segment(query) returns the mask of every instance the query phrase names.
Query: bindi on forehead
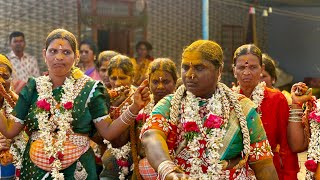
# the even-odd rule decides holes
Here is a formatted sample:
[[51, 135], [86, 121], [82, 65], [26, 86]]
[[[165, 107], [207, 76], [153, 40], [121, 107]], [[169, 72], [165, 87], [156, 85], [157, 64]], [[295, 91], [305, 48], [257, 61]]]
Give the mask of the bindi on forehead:
[[239, 58], [236, 63], [237, 64], [248, 66], [249, 65], [254, 65], [259, 64], [259, 61], [255, 59], [249, 58]]

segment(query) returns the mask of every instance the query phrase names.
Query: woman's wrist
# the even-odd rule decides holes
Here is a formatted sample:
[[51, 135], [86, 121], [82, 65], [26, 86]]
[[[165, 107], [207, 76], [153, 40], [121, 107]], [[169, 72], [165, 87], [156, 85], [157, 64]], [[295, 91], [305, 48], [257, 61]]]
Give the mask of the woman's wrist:
[[178, 168], [179, 167], [175, 165], [173, 161], [169, 160], [164, 160], [166, 161], [161, 162], [158, 167], [157, 170], [158, 174], [158, 178], [157, 179], [161, 180], [165, 180], [167, 175], [177, 170]]
[[128, 107], [130, 108], [128, 108], [133, 115], [138, 115], [139, 111], [143, 108], [139, 107], [140, 106], [134, 103], [133, 103]]
[[121, 121], [125, 124], [129, 126], [130, 125], [134, 122], [137, 116], [138, 115], [134, 114], [133, 113], [130, 109], [130, 105], [121, 115], [120, 117], [119, 117]]
[[302, 109], [303, 103], [295, 102], [293, 102], [291, 106], [291, 109]]
[[291, 107], [291, 109], [289, 111], [289, 122], [296, 122], [301, 123], [302, 121], [303, 111], [300, 106], [300, 109], [299, 107], [295, 108]]

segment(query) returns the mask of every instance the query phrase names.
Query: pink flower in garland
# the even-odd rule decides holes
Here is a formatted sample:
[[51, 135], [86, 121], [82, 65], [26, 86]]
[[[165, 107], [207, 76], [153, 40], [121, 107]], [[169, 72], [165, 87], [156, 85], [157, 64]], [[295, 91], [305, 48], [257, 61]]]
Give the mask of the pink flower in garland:
[[197, 122], [187, 122], [183, 124], [183, 126], [186, 132], [200, 132], [200, 131], [196, 123]]
[[209, 116], [208, 117], [204, 123], [204, 127], [207, 127], [209, 129], [216, 128], [220, 128], [223, 123], [223, 121], [221, 117], [213, 114], [209, 114]]
[[38, 108], [48, 111], [50, 110], [50, 103], [47, 102], [46, 99], [44, 99], [37, 101], [37, 103], [36, 104]]
[[73, 103], [72, 102], [68, 102], [63, 105], [66, 110], [69, 110], [73, 108]]
[[306, 168], [310, 171], [312, 172], [316, 172], [317, 167], [317, 163], [313, 160], [307, 160], [305, 163]]
[[320, 116], [316, 114], [316, 111], [312, 111], [309, 115], [309, 119], [312, 119], [319, 123], [320, 123]]

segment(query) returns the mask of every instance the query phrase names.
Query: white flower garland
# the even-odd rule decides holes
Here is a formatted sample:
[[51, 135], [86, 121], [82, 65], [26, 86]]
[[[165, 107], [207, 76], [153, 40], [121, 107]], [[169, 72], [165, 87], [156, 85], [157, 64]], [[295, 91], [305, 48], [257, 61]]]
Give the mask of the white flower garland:
[[[67, 133], [72, 133], [71, 122], [73, 121], [72, 114], [72, 110], [67, 110], [61, 111], [57, 107], [58, 104], [55, 100], [52, 93], [52, 87], [53, 85], [50, 81], [50, 76], [42, 76], [37, 78], [36, 79], [37, 89], [39, 97], [38, 96], [38, 101], [42, 100], [46, 100], [50, 105], [50, 113], [52, 114], [52, 118], [49, 122], [49, 112], [45, 111], [40, 112], [36, 114], [36, 118], [38, 119], [40, 136], [39, 137], [44, 143], [44, 150], [47, 156], [55, 158], [52, 164], [52, 169], [51, 174], [54, 179], [64, 179], [63, 173], [58, 173], [62, 166], [61, 162], [58, 157], [58, 152], [64, 153], [64, 148], [63, 144], [66, 140], [67, 136]], [[63, 104], [69, 102], [73, 103], [77, 95], [75, 92], [75, 81], [72, 77], [70, 78], [66, 78], [62, 87], [64, 92], [62, 95], [60, 104], [63, 108]], [[54, 133], [51, 133], [56, 129], [58, 129], [56, 141], [54, 143]]]
[[[107, 144], [108, 149], [112, 150], [111, 151], [111, 154], [118, 160], [128, 160], [130, 151], [131, 151], [131, 146], [130, 142], [129, 142], [120, 148], [113, 148], [110, 142], [104, 139], [103, 141], [106, 145]], [[120, 171], [119, 174], [119, 179], [121, 180], [125, 180], [125, 176], [128, 175], [129, 171], [129, 167], [123, 166], [119, 166]]]
[[251, 95], [252, 101], [256, 104], [259, 109], [264, 98], [264, 92], [266, 84], [265, 82], [260, 82], [255, 88], [252, 93]]
[[[222, 109], [222, 114], [220, 128], [226, 130], [227, 124], [230, 117], [231, 107], [233, 108], [239, 121], [240, 128], [243, 136], [243, 143], [244, 147], [243, 151], [243, 159], [234, 167], [238, 170], [243, 167], [244, 167], [250, 153], [250, 136], [245, 116], [244, 115], [236, 93], [235, 93], [223, 83], [218, 83], [216, 92], [215, 96], [216, 99], [213, 98], [209, 100], [209, 104], [207, 104], [205, 112], [209, 112], [207, 117], [217, 116], [211, 113], [219, 113], [219, 110]], [[213, 132], [214, 129], [207, 130], [203, 133], [204, 128], [199, 135], [199, 133], [195, 134], [204, 138], [202, 139], [208, 141], [206, 146], [207, 150], [203, 157], [208, 164], [207, 173], [203, 173], [201, 168], [194, 168], [197, 174], [190, 174], [197, 179], [220, 179], [223, 177], [229, 178], [230, 173], [228, 170], [224, 171], [222, 169], [220, 158], [221, 157], [217, 157], [215, 153], [210, 153], [222, 148], [221, 141], [219, 144], [219, 137], [220, 135], [223, 139], [223, 135]], [[186, 86], [182, 85], [176, 91], [171, 101], [170, 114], [170, 123], [178, 125], [182, 123], [180, 117], [184, 112], [182, 104], [183, 102], [186, 103], [184, 98], [186, 90]], [[190, 150], [196, 153], [198, 147], [194, 146], [190, 149], [184, 149], [189, 151], [187, 154], [191, 154]], [[194, 140], [197, 136], [193, 136], [193, 138], [188, 138], [190, 142], [190, 140]], [[199, 163], [196, 158], [194, 165], [200, 164]], [[220, 100], [217, 98], [218, 94], [222, 95]], [[205, 121], [212, 122], [212, 118], [211, 120], [208, 119]], [[223, 106], [217, 105], [219, 101], [222, 105]], [[190, 172], [190, 167], [185, 170]], [[198, 123], [191, 122], [189, 125]], [[186, 139], [189, 134], [185, 134]], [[208, 143], [212, 147], [208, 148]], [[223, 174], [218, 174], [221, 170]], [[203, 127], [202, 124], [197, 128]], [[212, 125], [205, 125], [204, 126], [208, 127]], [[195, 103], [193, 107], [198, 106]], [[220, 127], [218, 126], [212, 126], [215, 127]], [[208, 137], [205, 139], [206, 135]], [[220, 130], [222, 133], [224, 132]], [[215, 135], [218, 137], [217, 139]]]
[[[265, 81], [261, 82], [256, 86], [252, 92], [250, 99], [254, 102], [258, 109], [258, 112], [261, 118], [262, 114], [262, 113], [260, 109], [262, 107], [260, 107], [262, 102], [264, 98], [264, 92], [266, 85]], [[238, 86], [235, 88], [232, 89], [234, 90], [238, 93], [240, 93], [240, 86]]]
[[[318, 122], [314, 119], [310, 119], [310, 129], [311, 135], [307, 153], [307, 160], [312, 160], [316, 163], [320, 163], [320, 143], [319, 139], [320, 135], [320, 123]], [[316, 103], [316, 108], [314, 112], [316, 116], [320, 116], [320, 99], [318, 99]], [[306, 178], [309, 179], [313, 179], [314, 174], [315, 173], [308, 170], [307, 169], [307, 174]]]
[[[22, 131], [17, 136], [13, 138], [13, 142], [10, 147], [10, 152], [13, 156], [13, 162], [12, 162], [17, 169], [21, 169], [22, 165], [23, 156], [28, 140], [28, 138], [26, 134]], [[9, 119], [9, 116], [13, 110], [13, 109], [8, 102], [4, 99], [4, 104], [5, 114], [8, 119]]]
[[[191, 156], [191, 158], [187, 160], [191, 165], [190, 170], [190, 176], [194, 178], [206, 179], [215, 178], [219, 177], [222, 173], [222, 165], [218, 151], [223, 146], [222, 142], [225, 135], [228, 122], [227, 114], [223, 113], [223, 106], [228, 107], [230, 112], [230, 104], [221, 104], [222, 96], [219, 88], [217, 88], [216, 93], [210, 98], [206, 108], [210, 112], [206, 115], [208, 116], [211, 114], [223, 117], [223, 125], [219, 128], [214, 128], [210, 130], [210, 133], [207, 133], [207, 128], [203, 124], [202, 120], [199, 114], [199, 103], [198, 99], [192, 93], [187, 91], [187, 96], [182, 102], [182, 107], [184, 107], [184, 113], [181, 114], [181, 123], [190, 122], [196, 122], [196, 123], [200, 130], [200, 135], [194, 137], [192, 141], [188, 141], [189, 152]], [[207, 173], [203, 173], [201, 168], [202, 162], [199, 156], [199, 151], [201, 146], [199, 142], [200, 140], [204, 140], [208, 143], [206, 144], [207, 150], [207, 155], [206, 162], [211, 165], [208, 168]]]
[[150, 115], [153, 109], [155, 104], [153, 96], [151, 96], [151, 100], [139, 113], [139, 114], [143, 114], [143, 113], [147, 115]]

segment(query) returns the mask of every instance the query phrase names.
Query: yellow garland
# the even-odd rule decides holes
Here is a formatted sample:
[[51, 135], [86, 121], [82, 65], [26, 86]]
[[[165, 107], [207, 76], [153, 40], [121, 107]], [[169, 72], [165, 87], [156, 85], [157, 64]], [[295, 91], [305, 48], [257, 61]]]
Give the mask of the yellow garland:
[[78, 67], [73, 67], [72, 70], [72, 77], [76, 80], [82, 78], [84, 74]]

